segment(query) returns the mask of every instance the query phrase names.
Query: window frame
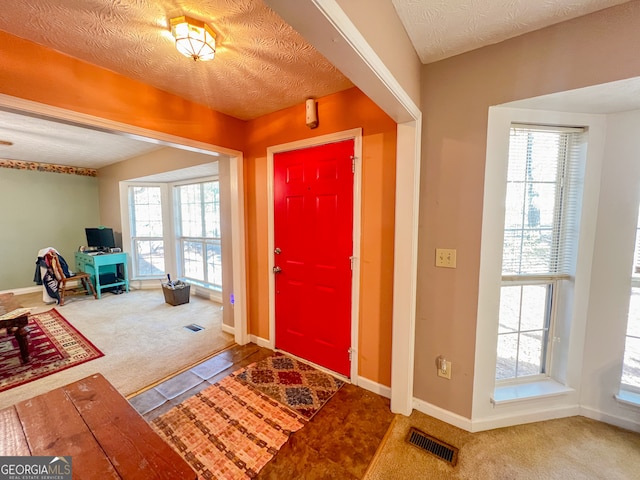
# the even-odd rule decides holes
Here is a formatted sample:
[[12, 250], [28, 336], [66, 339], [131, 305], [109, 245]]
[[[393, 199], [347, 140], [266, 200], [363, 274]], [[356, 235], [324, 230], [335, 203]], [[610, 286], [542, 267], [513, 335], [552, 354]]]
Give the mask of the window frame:
[[[222, 291], [222, 278], [219, 285], [208, 281], [208, 272], [205, 253], [204, 257], [204, 281], [187, 276], [185, 269], [184, 246], [184, 241], [202, 242], [203, 250], [205, 252], [208, 244], [218, 244], [221, 250], [222, 246], [221, 225], [219, 229], [220, 237], [204, 237], [182, 236], [182, 213], [181, 204], [179, 196], [179, 188], [184, 186], [193, 185], [200, 185], [213, 182], [218, 183], [218, 213], [221, 217], [220, 181], [219, 176], [211, 176], [196, 179], [198, 181], [190, 180], [176, 182], [171, 184], [172, 194], [172, 203], [175, 211], [174, 222], [176, 253], [176, 260], [181, 277], [187, 281], [219, 293]], [[204, 209], [201, 209], [201, 214], [204, 219]], [[204, 198], [201, 197], [201, 206]], [[222, 270], [222, 263], [219, 268]], [[218, 222], [222, 222], [219, 217]]]
[[[506, 335], [498, 330], [497, 335], [495, 386], [534, 382], [547, 379], [553, 376], [553, 359], [554, 335], [556, 319], [556, 307], [564, 289], [560, 287], [562, 282], [570, 281], [567, 258], [575, 256], [573, 249], [577, 248], [571, 235], [567, 236], [564, 230], [576, 227], [565, 223], [564, 217], [575, 215], [580, 207], [571, 203], [579, 202], [579, 194], [575, 199], [573, 189], [582, 192], [582, 186], [578, 180], [571, 177], [578, 174], [578, 165], [572, 165], [571, 161], [580, 163], [577, 152], [586, 140], [586, 128], [566, 126], [549, 126], [545, 124], [522, 124], [518, 122], [512, 122], [509, 126], [509, 139], [507, 149], [504, 192], [504, 212], [502, 235], [502, 261], [505, 262], [504, 249], [508, 232], [515, 229], [508, 225], [506, 220], [509, 180], [508, 176], [511, 160], [512, 139], [515, 130], [524, 131], [527, 135], [527, 147], [529, 148], [529, 132], [541, 132], [575, 134], [581, 142], [576, 146], [564, 140], [558, 142], [558, 162], [556, 166], [555, 179], [552, 183], [555, 187], [553, 217], [551, 226], [552, 236], [551, 242], [552, 248], [547, 255], [550, 261], [548, 271], [537, 273], [522, 273], [502, 272], [499, 299], [499, 305], [505, 287], [533, 285], [548, 285], [545, 302], [541, 347], [539, 374], [518, 375], [520, 348], [521, 325], [522, 315], [518, 315], [518, 329], [512, 333], [518, 333], [518, 340], [513, 377], [499, 378], [498, 348], [500, 337]], [[519, 228], [523, 233], [527, 231], [524, 220]], [[526, 200], [523, 196], [522, 208], [525, 209]], [[522, 249], [518, 258], [522, 259]], [[526, 180], [523, 187], [530, 183]], [[538, 181], [536, 183], [550, 183]], [[559, 150], [564, 146], [564, 151]]]
[[[634, 244], [634, 249], [633, 262], [631, 270], [631, 276], [629, 302], [627, 317], [627, 324], [625, 330], [625, 344], [622, 362], [622, 369], [620, 379], [620, 390], [640, 394], [640, 386], [627, 383], [624, 380], [625, 362], [627, 354], [626, 349], [627, 340], [631, 337], [640, 340], [640, 336], [628, 334], [630, 330], [629, 325], [632, 320], [631, 316], [631, 301], [634, 293], [634, 289], [638, 289], [638, 294], [640, 294], [640, 210], [636, 227], [636, 236]], [[633, 320], [640, 323], [640, 317]], [[640, 375], [637, 380], [640, 385]]]
[[[166, 273], [147, 275], [140, 274], [138, 270], [137, 239], [154, 240], [163, 242], [164, 256], [164, 267], [166, 272], [168, 269], [166, 253], [171, 246], [168, 241], [169, 233], [167, 230], [167, 217], [171, 208], [166, 201], [166, 186], [160, 183], [132, 182], [126, 183], [127, 215], [127, 229], [131, 259], [131, 280], [148, 280], [161, 279], [165, 277]], [[139, 237], [134, 234], [133, 224], [135, 220], [132, 207], [132, 190], [139, 187], [150, 188], [158, 188], [160, 192], [162, 215], [162, 228], [163, 232], [162, 237]]]
[[[480, 257], [474, 366], [472, 413], [473, 423], [498, 427], [529, 418], [532, 406], [541, 412], [574, 407], [578, 401], [584, 373], [590, 367], [585, 360], [587, 329], [592, 293], [592, 273], [596, 267], [593, 253], [596, 240], [601, 183], [607, 135], [607, 118], [602, 115], [527, 108], [529, 103], [523, 101], [489, 107], [486, 137], [486, 161], [484, 167], [484, 187], [480, 241]], [[497, 342], [499, 299], [502, 274], [501, 269], [504, 222], [504, 200], [506, 191], [507, 163], [509, 147], [509, 129], [512, 123], [583, 126], [586, 130], [582, 175], [584, 179], [578, 229], [575, 238], [577, 245], [576, 270], [570, 282], [560, 282], [560, 300], [557, 304], [553, 337], [552, 366], [551, 377], [543, 381], [529, 382], [507, 387], [497, 387], [495, 377], [497, 354]]]

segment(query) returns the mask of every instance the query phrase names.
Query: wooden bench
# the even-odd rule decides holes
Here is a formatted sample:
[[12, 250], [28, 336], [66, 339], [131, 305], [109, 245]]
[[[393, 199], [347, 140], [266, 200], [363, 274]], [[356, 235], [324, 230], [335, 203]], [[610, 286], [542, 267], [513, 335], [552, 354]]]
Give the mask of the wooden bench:
[[115, 388], [101, 374], [96, 374], [22, 402], [0, 411], [0, 456], [72, 456], [72, 476], [74, 480], [113, 479], [195, 480], [197, 476], [189, 464], [162, 439]]
[[[29, 362], [29, 348], [28, 335], [29, 331], [28, 326], [28, 312], [25, 312], [12, 318], [0, 320], [0, 329], [6, 329], [7, 333], [14, 334], [19, 347], [22, 361], [25, 364]], [[15, 299], [13, 293], [0, 294], [0, 315], [4, 315], [22, 307]]]

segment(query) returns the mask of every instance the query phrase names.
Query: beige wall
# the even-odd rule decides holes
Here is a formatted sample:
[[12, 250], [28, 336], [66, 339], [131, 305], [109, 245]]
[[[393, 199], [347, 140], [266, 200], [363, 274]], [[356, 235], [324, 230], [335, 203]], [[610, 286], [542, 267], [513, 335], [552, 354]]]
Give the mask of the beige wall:
[[388, 69], [416, 105], [420, 105], [420, 74], [421, 62], [390, 0], [337, 0], [337, 2]]
[[[424, 114], [419, 237], [418, 304], [417, 308], [414, 394], [417, 398], [467, 418], [471, 417], [474, 366], [482, 210], [488, 107], [504, 102], [608, 82], [640, 75], [640, 56], [636, 53], [640, 40], [640, 2], [631, 2], [445, 60], [424, 66], [422, 70], [422, 110]], [[436, 247], [457, 249], [457, 270], [434, 268], [434, 256]], [[452, 380], [439, 379], [435, 373], [435, 358], [442, 354], [452, 361]]]
[[98, 169], [98, 176], [100, 195], [100, 218], [103, 225], [110, 226], [117, 232], [122, 233], [120, 209], [120, 195], [119, 186], [120, 182], [142, 177], [190, 167], [217, 160], [218, 158], [204, 154], [169, 147], [165, 147], [143, 155]]

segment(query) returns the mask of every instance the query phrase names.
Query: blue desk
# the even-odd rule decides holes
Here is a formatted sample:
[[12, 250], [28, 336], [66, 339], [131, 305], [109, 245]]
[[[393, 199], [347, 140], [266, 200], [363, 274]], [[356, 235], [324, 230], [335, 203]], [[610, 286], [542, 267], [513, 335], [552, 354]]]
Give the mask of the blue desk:
[[[108, 253], [97, 255], [93, 255], [82, 252], [76, 252], [75, 257], [76, 269], [82, 271], [91, 275], [91, 280], [95, 287], [97, 298], [101, 299], [101, 290], [107, 288], [122, 286], [129, 293], [128, 260], [128, 255], [126, 252], [118, 253]], [[115, 275], [116, 281], [105, 284], [101, 284], [100, 279], [100, 274], [110, 273]], [[123, 265], [119, 272], [118, 265]]]

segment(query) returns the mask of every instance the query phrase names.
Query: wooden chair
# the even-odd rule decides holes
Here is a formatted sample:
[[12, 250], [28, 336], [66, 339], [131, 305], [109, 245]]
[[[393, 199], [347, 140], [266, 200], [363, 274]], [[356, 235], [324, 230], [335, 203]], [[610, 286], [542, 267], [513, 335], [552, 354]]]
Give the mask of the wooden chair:
[[[64, 305], [65, 294], [69, 291], [74, 293], [72, 294], [88, 294], [90, 291], [97, 300], [97, 295], [89, 274], [84, 272], [77, 272], [72, 277], [63, 277], [59, 279], [58, 287], [60, 299], [59, 306]], [[67, 283], [79, 282], [76, 286], [70, 289], [68, 288]]]

